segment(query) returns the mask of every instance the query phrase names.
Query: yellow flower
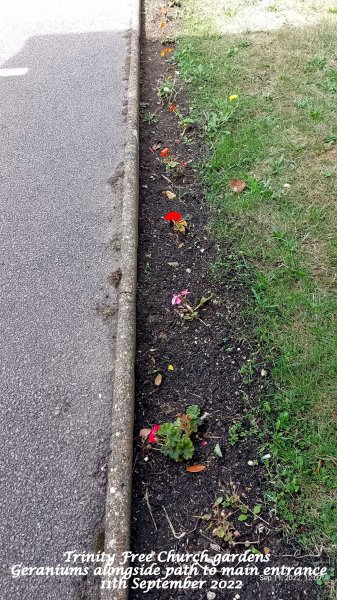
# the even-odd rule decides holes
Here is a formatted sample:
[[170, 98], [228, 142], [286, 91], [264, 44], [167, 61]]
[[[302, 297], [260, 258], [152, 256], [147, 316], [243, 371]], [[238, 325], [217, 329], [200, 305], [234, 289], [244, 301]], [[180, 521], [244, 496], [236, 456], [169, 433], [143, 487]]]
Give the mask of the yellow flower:
[[229, 97], [229, 101], [236, 101], [238, 99], [238, 95], [230, 95]]
[[171, 364], [168, 365], [168, 370], [170, 371], [174, 371], [174, 366]]

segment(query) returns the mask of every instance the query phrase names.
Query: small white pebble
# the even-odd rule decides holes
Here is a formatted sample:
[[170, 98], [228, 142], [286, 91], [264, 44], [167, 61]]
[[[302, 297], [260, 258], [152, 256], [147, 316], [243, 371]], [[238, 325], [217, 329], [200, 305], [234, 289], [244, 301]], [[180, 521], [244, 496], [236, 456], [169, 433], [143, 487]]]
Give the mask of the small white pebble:
[[285, 188], [290, 188], [291, 187], [289, 183], [286, 183], [282, 186]]
[[216, 598], [216, 594], [214, 592], [210, 591], [207, 594], [207, 600], [214, 600]]
[[254, 466], [254, 461], [250, 460], [246, 463], [250, 466]]
[[146, 462], [149, 460], [148, 456], [145, 456], [144, 459], [145, 463]]
[[187, 273], [191, 273], [191, 269], [189, 268], [187, 268], [186, 271]]
[[110, 493], [114, 494], [116, 491], [117, 490], [113, 487], [110, 488]]
[[206, 252], [205, 251], [205, 249], [201, 248], [200, 251], [202, 253]]
[[263, 456], [262, 459], [265, 460], [270, 459], [271, 458], [271, 454], [267, 454]]
[[267, 375], [267, 371], [264, 369], [262, 369], [261, 372], [261, 376], [264, 377]]

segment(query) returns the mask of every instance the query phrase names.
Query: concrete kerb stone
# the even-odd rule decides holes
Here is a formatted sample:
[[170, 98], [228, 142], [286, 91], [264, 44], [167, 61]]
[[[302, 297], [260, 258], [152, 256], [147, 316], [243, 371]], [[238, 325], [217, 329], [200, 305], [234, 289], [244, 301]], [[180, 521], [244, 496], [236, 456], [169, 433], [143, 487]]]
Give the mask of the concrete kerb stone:
[[[112, 415], [111, 453], [109, 464], [105, 518], [105, 552], [111, 555], [115, 554], [114, 566], [120, 566], [124, 552], [129, 550], [130, 538], [132, 482], [135, 373], [136, 319], [137, 254], [138, 238], [139, 149], [138, 123], [139, 117], [140, 26], [140, 0], [134, 0], [130, 50], [130, 67], [128, 80], [126, 129], [127, 133], [125, 149], [122, 218], [121, 266], [122, 277], [119, 289], [119, 299]], [[101, 577], [108, 586], [111, 580], [111, 589], [101, 589], [101, 600], [126, 600], [128, 596], [128, 589], [113, 589], [112, 582], [114, 575]]]

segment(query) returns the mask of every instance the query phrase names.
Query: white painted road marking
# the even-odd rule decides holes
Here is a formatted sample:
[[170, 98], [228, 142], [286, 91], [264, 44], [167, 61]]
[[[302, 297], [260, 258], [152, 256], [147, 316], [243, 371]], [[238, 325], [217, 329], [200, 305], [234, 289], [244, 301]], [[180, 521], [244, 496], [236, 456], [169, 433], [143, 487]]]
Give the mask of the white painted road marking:
[[28, 68], [15, 68], [9, 69], [3, 68], [5, 69], [0, 69], [0, 77], [7, 77], [22, 76], [27, 74], [28, 70]]

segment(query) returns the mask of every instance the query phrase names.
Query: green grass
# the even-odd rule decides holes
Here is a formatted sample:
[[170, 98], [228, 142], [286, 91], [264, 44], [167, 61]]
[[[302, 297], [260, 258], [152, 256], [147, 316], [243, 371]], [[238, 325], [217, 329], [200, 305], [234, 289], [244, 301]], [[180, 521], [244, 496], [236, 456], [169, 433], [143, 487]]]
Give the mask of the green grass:
[[[337, 298], [335, 291], [337, 247], [336, 226], [337, 160], [337, 41], [334, 30], [329, 24], [293, 31], [289, 28], [275, 32], [220, 35], [214, 24], [208, 21], [197, 25], [190, 7], [189, 35], [181, 35], [176, 56], [180, 75], [189, 89], [192, 113], [199, 123], [209, 151], [202, 166], [202, 173], [211, 206], [213, 231], [222, 248], [218, 268], [230, 272], [235, 264], [238, 277], [244, 278], [250, 293], [246, 308], [254, 334], [261, 347], [260, 359], [270, 365], [267, 390], [261, 400], [265, 415], [264, 453], [268, 445], [273, 458], [270, 465], [271, 479], [267, 496], [304, 546], [311, 548], [322, 546], [331, 553], [337, 549], [337, 459], [336, 444], [337, 422], [337, 334], [336, 330]], [[231, 178], [244, 180], [248, 185], [242, 194], [234, 194], [228, 185]], [[236, 93], [239, 98], [231, 103], [227, 98]]]

